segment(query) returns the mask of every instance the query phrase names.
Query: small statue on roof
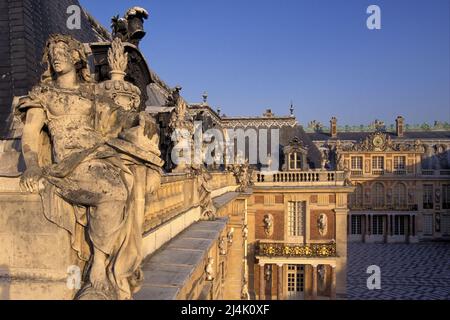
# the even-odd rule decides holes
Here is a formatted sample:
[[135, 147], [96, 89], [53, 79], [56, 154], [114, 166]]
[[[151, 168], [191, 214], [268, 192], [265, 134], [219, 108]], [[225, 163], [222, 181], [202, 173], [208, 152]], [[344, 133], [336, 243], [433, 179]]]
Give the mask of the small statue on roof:
[[144, 20], [148, 19], [149, 13], [144, 8], [138, 7], [134, 7], [129, 9], [126, 13], [122, 19], [119, 15], [112, 17], [111, 23], [113, 38], [120, 38], [122, 41], [131, 43], [138, 47], [140, 41], [143, 39], [146, 34], [144, 30]]

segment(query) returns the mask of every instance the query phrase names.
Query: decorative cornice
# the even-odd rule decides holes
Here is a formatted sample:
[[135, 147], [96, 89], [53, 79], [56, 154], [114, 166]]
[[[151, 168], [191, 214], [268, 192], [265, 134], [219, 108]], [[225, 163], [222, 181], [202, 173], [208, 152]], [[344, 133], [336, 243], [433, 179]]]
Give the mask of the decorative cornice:
[[[426, 123], [420, 124], [405, 124], [405, 132], [429, 132], [450, 131], [450, 123], [437, 121], [432, 125]], [[374, 123], [370, 125], [352, 125], [338, 126], [337, 131], [339, 133], [345, 132], [346, 133], [356, 133], [373, 132], [377, 130], [377, 129]], [[310, 133], [328, 133], [330, 130], [330, 128], [321, 124], [320, 122], [314, 120], [309, 122], [307, 127], [305, 128], [305, 132]], [[384, 125], [380, 128], [378, 125], [378, 129], [390, 133], [395, 133], [396, 131], [395, 124]]]
[[253, 127], [257, 128], [264, 127], [270, 128], [273, 127], [279, 128], [286, 127], [294, 127], [298, 124], [296, 119], [291, 117], [279, 117], [277, 118], [222, 118], [222, 123], [223, 127], [228, 128], [244, 128]]
[[388, 134], [384, 132], [374, 132], [365, 138], [354, 144], [341, 145], [340, 142], [337, 143], [336, 148], [337, 152], [387, 152], [391, 151], [398, 152], [413, 152], [422, 153], [426, 151], [423, 145], [420, 140], [416, 140], [414, 144], [394, 142]]

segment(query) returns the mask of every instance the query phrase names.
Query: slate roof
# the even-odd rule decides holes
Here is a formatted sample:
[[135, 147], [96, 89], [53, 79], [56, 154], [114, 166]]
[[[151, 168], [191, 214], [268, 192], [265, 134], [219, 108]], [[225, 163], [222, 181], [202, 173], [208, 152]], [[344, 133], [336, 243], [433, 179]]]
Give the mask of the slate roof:
[[[404, 137], [400, 138], [394, 133], [390, 132], [385, 132], [394, 140], [409, 140], [418, 139], [425, 140], [423, 139], [433, 140], [437, 140], [441, 139], [443, 140], [450, 139], [450, 131], [418, 131], [414, 132], [413, 131], [409, 132], [405, 132]], [[338, 132], [337, 138], [332, 138], [328, 133], [324, 132], [317, 132], [313, 133], [306, 133], [307, 136], [313, 141], [341, 140], [358, 141], [363, 140], [373, 132]]]

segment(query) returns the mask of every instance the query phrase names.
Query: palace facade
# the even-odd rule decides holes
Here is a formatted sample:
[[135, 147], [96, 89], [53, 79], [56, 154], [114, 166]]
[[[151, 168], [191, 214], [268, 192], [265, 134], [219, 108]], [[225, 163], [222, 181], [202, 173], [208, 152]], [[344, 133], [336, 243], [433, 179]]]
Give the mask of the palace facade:
[[[261, 117], [228, 117], [210, 107], [205, 94], [201, 103], [188, 103], [181, 97], [181, 88], [171, 88], [152, 71], [138, 47], [139, 39], [124, 45], [128, 57], [127, 80], [140, 89], [142, 109], [155, 120], [159, 131], [159, 150], [164, 163], [159, 186], [151, 183], [139, 200], [145, 202], [142, 225], [142, 286], [132, 297], [138, 300], [212, 299], [251, 300], [292, 299], [346, 299], [347, 241], [382, 242], [414, 242], [450, 238], [450, 127], [446, 124], [420, 128], [407, 126], [400, 116], [395, 128], [387, 128], [379, 122], [368, 128], [339, 128], [334, 117], [328, 130], [315, 122], [305, 130], [296, 120], [292, 106], [288, 116], [277, 116], [269, 109]], [[0, 142], [0, 238], [3, 249], [0, 253], [0, 299], [73, 299], [86, 279], [83, 275], [89, 265], [80, 259], [71, 248], [71, 235], [45, 218], [40, 195], [23, 191], [19, 181], [25, 169], [21, 145], [22, 123], [12, 120], [3, 129], [9, 133]], [[10, 13], [26, 11], [7, 26], [28, 25], [15, 31], [8, 45], [14, 53], [24, 45], [40, 57], [46, 37], [53, 32], [62, 32], [64, 20], [48, 21], [58, 16], [56, 0], [8, 1]], [[187, 139], [192, 140], [195, 121], [201, 121], [203, 131], [214, 129], [223, 135], [234, 149], [215, 155], [216, 162], [192, 166], [187, 163], [175, 163], [171, 157], [175, 149], [173, 134], [180, 127], [191, 133]], [[89, 30], [82, 38], [77, 32], [67, 32], [83, 43], [91, 54], [93, 79], [98, 82], [109, 80], [107, 53], [116, 34], [109, 34], [87, 14], [83, 19]], [[1, 111], [5, 115], [18, 100], [14, 96], [25, 95], [34, 83], [23, 82], [19, 91], [12, 91], [20, 77], [16, 77], [15, 64], [9, 64], [11, 78], [6, 90], [1, 87]], [[21, 57], [23, 74], [36, 78], [36, 57], [31, 65]], [[240, 130], [244, 133], [243, 148], [238, 150], [233, 137], [228, 137], [229, 130]], [[49, 14], [31, 19], [33, 7]], [[34, 41], [14, 42], [16, 38], [30, 37], [35, 30]], [[233, 163], [238, 157], [255, 161]], [[49, 27], [43, 29], [37, 19], [43, 19]], [[79, 4], [76, 0], [66, 4]]]
[[404, 118], [399, 116], [389, 128], [379, 121], [375, 121], [371, 126], [364, 128], [338, 128], [336, 118], [331, 119], [329, 128], [310, 128], [309, 136], [323, 152], [330, 166], [349, 170], [355, 191], [349, 198], [349, 208], [348, 229], [349, 241], [376, 242], [414, 242], [432, 240], [445, 240], [450, 238], [450, 130], [449, 124], [436, 122], [434, 126], [411, 126], [406, 124]]

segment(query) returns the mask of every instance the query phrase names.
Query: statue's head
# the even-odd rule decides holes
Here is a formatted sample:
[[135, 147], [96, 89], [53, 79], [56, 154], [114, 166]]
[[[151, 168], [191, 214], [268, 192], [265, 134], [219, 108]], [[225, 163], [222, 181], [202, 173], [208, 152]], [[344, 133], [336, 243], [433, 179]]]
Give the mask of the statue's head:
[[78, 80], [84, 82], [90, 82], [91, 78], [87, 60], [87, 54], [83, 44], [68, 35], [53, 34], [48, 40], [44, 52], [43, 63], [47, 65], [47, 69], [42, 76], [42, 81], [48, 81], [55, 80], [58, 76], [73, 72], [76, 72], [78, 76]]

